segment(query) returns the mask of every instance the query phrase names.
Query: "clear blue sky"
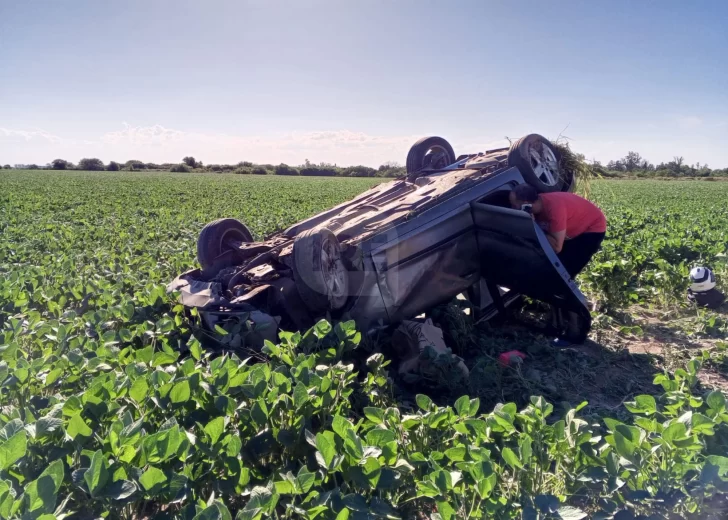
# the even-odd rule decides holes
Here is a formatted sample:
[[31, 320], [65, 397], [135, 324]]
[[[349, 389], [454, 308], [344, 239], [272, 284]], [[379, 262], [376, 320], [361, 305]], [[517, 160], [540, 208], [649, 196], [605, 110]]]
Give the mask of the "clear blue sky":
[[58, 157], [74, 161], [89, 156], [110, 160], [178, 161], [189, 153], [206, 163], [246, 160], [299, 163], [305, 160], [377, 165], [385, 161], [403, 162], [410, 143], [420, 136], [434, 134], [449, 138], [458, 153], [479, 151], [504, 138], [536, 132], [554, 138], [566, 127], [574, 149], [604, 162], [634, 149], [653, 162], [666, 161], [677, 155], [715, 167], [728, 167], [728, 5], [727, 1], [451, 1], [193, 1], [130, 0], [118, 1], [0, 1], [0, 163], [44, 163]]

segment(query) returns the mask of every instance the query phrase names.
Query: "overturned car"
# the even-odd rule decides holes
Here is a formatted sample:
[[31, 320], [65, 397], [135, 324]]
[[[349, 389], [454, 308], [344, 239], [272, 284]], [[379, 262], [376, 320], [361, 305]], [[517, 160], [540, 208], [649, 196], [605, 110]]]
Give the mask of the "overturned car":
[[230, 217], [207, 224], [200, 233], [196, 249], [200, 267], [178, 276], [167, 289], [179, 292], [182, 304], [198, 311], [206, 328], [226, 331], [242, 317], [250, 332], [241, 341], [252, 346], [277, 337], [277, 329], [298, 330], [311, 326], [317, 318], [354, 319], [362, 332], [401, 323], [465, 292], [484, 320], [497, 314], [522, 294], [550, 304], [570, 316], [574, 336], [590, 327], [590, 315], [585, 299], [560, 262], [544, 235], [528, 213], [510, 208], [507, 195], [516, 184], [529, 183], [541, 192], [573, 190], [574, 176], [562, 167], [559, 150], [541, 136], [532, 133], [512, 143], [510, 147], [456, 157], [450, 144], [440, 137], [425, 137], [413, 145], [406, 159], [407, 176], [372, 188], [347, 202], [302, 221], [257, 243], [243, 223]]

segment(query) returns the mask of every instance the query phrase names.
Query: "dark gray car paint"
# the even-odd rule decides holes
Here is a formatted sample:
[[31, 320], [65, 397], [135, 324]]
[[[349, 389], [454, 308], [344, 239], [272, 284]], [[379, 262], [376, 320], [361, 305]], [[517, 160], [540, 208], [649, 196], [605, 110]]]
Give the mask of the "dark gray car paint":
[[[299, 232], [319, 226], [329, 227], [355, 260], [349, 273], [350, 286], [356, 289], [343, 310], [334, 317], [352, 317], [363, 331], [409, 319], [451, 299], [475, 285], [479, 286], [481, 307], [501, 300], [497, 285], [509, 288], [511, 295], [525, 294], [570, 310], [582, 317], [582, 327], [588, 327], [590, 318], [585, 299], [563, 268], [542, 232], [526, 213], [483, 203], [495, 193], [525, 182], [519, 170], [514, 167], [489, 172], [465, 169], [464, 164], [473, 158], [463, 160], [440, 171], [432, 172], [413, 183], [394, 181], [290, 227], [280, 237], [290, 242]], [[234, 312], [235, 307], [223, 297], [219, 284], [199, 281], [199, 272], [193, 271], [177, 278], [169, 287], [180, 292], [184, 304], [207, 312], [222, 307]]]
[[575, 312], [583, 318], [584, 326], [589, 327], [590, 316], [584, 297], [563, 267], [541, 230], [525, 212], [484, 204], [477, 202], [497, 190], [510, 188], [525, 181], [515, 167], [482, 181], [406, 221], [363, 241], [360, 245], [365, 258], [364, 266], [376, 269], [376, 279], [367, 274], [367, 286], [375, 279], [378, 291], [366, 290], [366, 297], [353, 300], [348, 312], [365, 331], [378, 322], [394, 323], [417, 315], [440, 303], [448, 301], [483, 279]]

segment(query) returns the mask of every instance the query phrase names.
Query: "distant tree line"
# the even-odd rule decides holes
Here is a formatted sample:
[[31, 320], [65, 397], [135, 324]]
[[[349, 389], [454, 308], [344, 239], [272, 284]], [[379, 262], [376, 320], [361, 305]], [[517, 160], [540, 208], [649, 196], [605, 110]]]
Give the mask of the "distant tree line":
[[[36, 170], [42, 169], [63, 170], [108, 171], [153, 171], [230, 173], [246, 175], [324, 176], [339, 177], [397, 177], [405, 174], [405, 168], [395, 162], [387, 162], [376, 168], [361, 166], [343, 167], [328, 163], [315, 164], [306, 159], [303, 165], [293, 166], [282, 163], [277, 165], [267, 164], [259, 164], [243, 161], [233, 165], [227, 164], [205, 164], [188, 155], [179, 163], [148, 163], [138, 160], [129, 160], [123, 163], [112, 161], [107, 164], [97, 158], [82, 158], [77, 165], [62, 159], [57, 159], [44, 166], [34, 164], [22, 165], [15, 165], [14, 168]], [[653, 164], [636, 152], [630, 151], [622, 158], [610, 161], [605, 165], [598, 161], [592, 161], [590, 165], [595, 173], [603, 177], [632, 178], [656, 177], [663, 178], [712, 177], [728, 177], [728, 168], [720, 169], [712, 169], [706, 164], [687, 165], [682, 156], [675, 156], [672, 161]], [[0, 168], [13, 169], [10, 165], [6, 164]], [[583, 155], [577, 153], [578, 159], [585, 160]]]
[[656, 165], [641, 156], [638, 152], [630, 151], [621, 159], [609, 161], [605, 166], [598, 161], [593, 161], [592, 166], [593, 170], [600, 175], [607, 177], [661, 177], [665, 178], [696, 177], [728, 177], [728, 168], [720, 169], [712, 169], [706, 164], [697, 163], [692, 165], [686, 164], [682, 156], [675, 156], [672, 161], [660, 163]]
[[[112, 161], [107, 164], [97, 158], [83, 158], [76, 164], [59, 158], [41, 167], [35, 164], [21, 165], [15, 165], [15, 169], [31, 169], [101, 171], [153, 171], [230, 173], [248, 175], [324, 176], [361, 177], [394, 177], [406, 174], [403, 166], [393, 162], [387, 162], [377, 168], [373, 168], [365, 166], [355, 166], [343, 167], [327, 163], [314, 164], [307, 160], [302, 165], [292, 166], [282, 163], [277, 165], [267, 164], [255, 164], [246, 160], [233, 165], [227, 164], [213, 164], [205, 165], [191, 156], [187, 156], [179, 163], [147, 163], [137, 160], [129, 160], [123, 163]], [[5, 165], [4, 168], [11, 169], [11, 165]]]

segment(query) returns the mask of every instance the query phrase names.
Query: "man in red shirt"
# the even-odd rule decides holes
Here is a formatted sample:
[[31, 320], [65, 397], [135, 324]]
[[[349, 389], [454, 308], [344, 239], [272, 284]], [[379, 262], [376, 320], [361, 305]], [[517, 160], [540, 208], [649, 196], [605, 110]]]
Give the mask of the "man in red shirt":
[[[589, 201], [572, 193], [558, 192], [540, 194], [530, 185], [523, 184], [515, 187], [508, 196], [512, 208], [529, 210], [536, 222], [545, 233], [548, 240], [566, 270], [573, 279], [580, 273], [599, 249], [606, 233], [606, 218], [600, 209]], [[566, 347], [575, 343], [580, 344], [584, 342], [588, 331], [584, 331], [577, 337], [563, 338], [570, 327], [569, 323], [575, 319], [573, 313], [566, 313], [554, 307], [552, 316], [554, 332], [559, 336], [552, 344], [557, 347]]]
[[573, 279], [584, 269], [594, 254], [598, 251], [605, 236], [607, 223], [603, 212], [595, 205], [586, 199], [574, 194], [565, 192], [539, 193], [531, 185], [521, 184], [512, 189], [509, 197], [511, 206], [516, 209], [530, 208], [533, 217], [546, 234], [547, 239], [559, 257], [564, 267]]

